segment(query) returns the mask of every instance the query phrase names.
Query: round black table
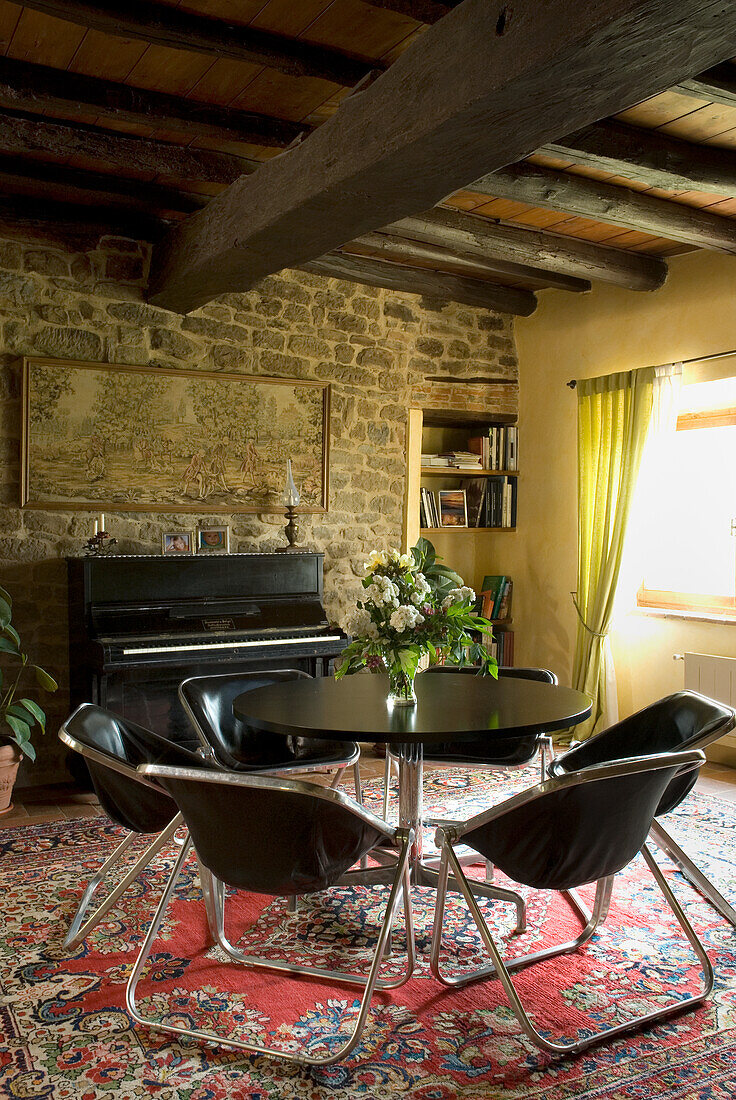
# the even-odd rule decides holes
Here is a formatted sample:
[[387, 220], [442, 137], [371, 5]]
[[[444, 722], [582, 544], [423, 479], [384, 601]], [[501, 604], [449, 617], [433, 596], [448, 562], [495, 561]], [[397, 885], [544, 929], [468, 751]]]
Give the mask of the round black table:
[[418, 675], [414, 685], [418, 701], [416, 707], [397, 707], [387, 703], [388, 677], [380, 674], [347, 676], [337, 682], [331, 678], [300, 679], [272, 685], [239, 695], [234, 702], [234, 714], [252, 729], [280, 734], [350, 741], [393, 742], [399, 758], [399, 825], [414, 829], [416, 840], [412, 855], [412, 881], [429, 884], [421, 861], [422, 787], [423, 746], [444, 741], [488, 739], [490, 749], [494, 738], [506, 739], [539, 731], [550, 732], [568, 728], [585, 720], [591, 712], [591, 701], [586, 695], [566, 687], [508, 677], [497, 680], [487, 676], [458, 675]]

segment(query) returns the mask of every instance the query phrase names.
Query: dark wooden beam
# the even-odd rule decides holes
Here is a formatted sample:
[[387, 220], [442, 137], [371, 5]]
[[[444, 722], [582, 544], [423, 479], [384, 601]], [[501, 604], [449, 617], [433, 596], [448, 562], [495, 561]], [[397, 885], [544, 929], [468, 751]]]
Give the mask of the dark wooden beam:
[[152, 216], [108, 206], [94, 206], [52, 201], [24, 195], [0, 195], [0, 234], [53, 241], [75, 248], [92, 246], [103, 235], [118, 235], [151, 242], [158, 240], [166, 228], [166, 222]]
[[452, 266], [471, 277], [482, 278], [491, 275], [500, 275], [542, 283], [546, 286], [576, 292], [585, 292], [591, 289], [590, 281], [492, 257], [461, 255], [452, 250], [427, 243], [398, 236], [377, 232], [364, 235], [344, 246], [340, 251], [361, 254], [361, 249], [370, 249], [384, 258], [410, 262], [424, 260], [440, 268]]
[[604, 120], [578, 132], [542, 145], [538, 151], [579, 164], [595, 167], [670, 191], [699, 190], [730, 197], [736, 196], [736, 153], [728, 149], [693, 144], [650, 130], [629, 126], [613, 120]]
[[736, 221], [719, 216], [668, 200], [658, 198], [623, 187], [522, 162], [485, 176], [468, 185], [467, 190], [490, 196], [503, 198], [596, 220], [624, 228], [642, 231], [698, 247], [736, 253]]
[[661, 260], [560, 235], [496, 222], [486, 218], [448, 210], [434, 210], [421, 215], [403, 219], [385, 228], [388, 232], [413, 240], [420, 240], [491, 260], [497, 258], [579, 278], [606, 281], [632, 290], [645, 291], [655, 290], [664, 283], [667, 273], [666, 264]]
[[245, 26], [188, 12], [180, 8], [145, 0], [125, 0], [124, 5], [117, 0], [23, 0], [23, 6], [63, 20], [125, 38], [132, 38], [176, 49], [197, 52], [268, 67], [294, 77], [315, 77], [346, 86], [354, 86], [373, 70], [383, 68], [381, 62], [367, 61], [340, 51]]
[[146, 212], [175, 211], [190, 213], [202, 208], [210, 197], [176, 189], [165, 185], [124, 178], [117, 174], [106, 174], [77, 169], [53, 163], [19, 158], [0, 156], [0, 181], [6, 181], [11, 185], [29, 181], [42, 184], [57, 192], [61, 189], [72, 194], [62, 196], [61, 201], [98, 201], [111, 203], [118, 207], [135, 208]]
[[160, 174], [177, 178], [229, 184], [256, 164], [228, 154], [198, 149], [146, 138], [141, 138], [82, 124], [43, 119], [14, 112], [0, 112], [0, 152], [15, 156], [36, 155], [64, 159], [74, 156], [84, 156], [127, 170]]
[[147, 90], [99, 78], [7, 58], [0, 57], [0, 104], [7, 108], [42, 115], [59, 113], [68, 119], [97, 113], [106, 120], [139, 123], [148, 126], [161, 126], [196, 136], [223, 141], [239, 141], [268, 146], [286, 146], [310, 128], [305, 125], [258, 114], [208, 104], [184, 97]]
[[433, 24], [446, 15], [462, 1], [460, 0], [364, 0], [369, 6], [390, 11], [396, 13], [407, 16], [425, 24]]
[[159, 305], [187, 312], [226, 290], [245, 289], [267, 274], [312, 260], [371, 230], [438, 203], [446, 195], [485, 173], [519, 160], [559, 134], [612, 114], [728, 57], [736, 37], [736, 7], [719, 0], [549, 0], [518, 0], [511, 19], [498, 21], [504, 5], [488, 0], [466, 0], [423, 34], [363, 93], [346, 99], [339, 111], [294, 149], [268, 162], [247, 180], [240, 180], [170, 234], [154, 256], [151, 297]]
[[736, 106], [736, 65], [727, 62], [711, 68], [690, 79], [679, 82], [673, 90], [689, 96], [733, 107]]
[[408, 293], [417, 294], [446, 301], [452, 301], [505, 313], [529, 316], [537, 306], [535, 295], [528, 291], [496, 285], [489, 282], [446, 273], [440, 273], [383, 260], [339, 253], [332, 253], [300, 265], [302, 270], [331, 277]]

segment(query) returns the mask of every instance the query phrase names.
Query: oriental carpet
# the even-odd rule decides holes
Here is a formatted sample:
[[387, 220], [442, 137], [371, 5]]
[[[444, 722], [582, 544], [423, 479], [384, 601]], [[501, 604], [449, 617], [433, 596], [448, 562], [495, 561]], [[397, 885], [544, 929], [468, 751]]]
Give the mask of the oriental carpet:
[[[167, 851], [123, 899], [113, 918], [93, 931], [83, 946], [66, 952], [60, 943], [85, 883], [122, 833], [104, 819], [84, 819], [0, 831], [0, 1096], [5, 1100], [131, 1100], [153, 1096], [162, 1100], [340, 1100], [402, 1098], [428, 1100], [727, 1100], [736, 1095], [736, 933], [661, 859], [717, 970], [716, 991], [704, 1006], [571, 1059], [554, 1062], [523, 1037], [497, 982], [482, 982], [462, 990], [446, 990], [429, 975], [428, 962], [433, 896], [429, 890], [414, 891], [420, 967], [409, 983], [395, 991], [376, 994], [359, 1049], [343, 1063], [319, 1071], [176, 1039], [132, 1025], [124, 1006], [124, 985], [174, 854]], [[695, 960], [639, 857], [617, 880], [610, 916], [600, 932], [578, 955], [558, 958], [517, 976], [518, 990], [545, 1033], [573, 1038], [656, 1005], [700, 979]], [[239, 969], [222, 963], [208, 937], [194, 863], [189, 863], [154, 949], [151, 967], [139, 986], [140, 1007], [211, 1028], [269, 1036], [270, 1042], [324, 1051], [321, 1036], [359, 996], [358, 990]], [[229, 938], [275, 957], [292, 953], [321, 965], [336, 959], [360, 960], [373, 943], [386, 892], [338, 890], [302, 901], [296, 918], [286, 914], [282, 899], [233, 897], [228, 900]], [[736, 896], [736, 865], [731, 803], [693, 794], [668, 820], [669, 828], [731, 900]], [[429, 810], [459, 817], [490, 804], [537, 779], [535, 768], [512, 778], [457, 770], [427, 775], [424, 788]], [[507, 904], [489, 903], [485, 909], [511, 955], [572, 936], [578, 927], [566, 902], [555, 895], [527, 891], [528, 932], [512, 936], [513, 912]], [[451, 894], [445, 926], [446, 966], [468, 969], [482, 959], [480, 940], [460, 898]], [[393, 956], [384, 964], [387, 971], [400, 967], [404, 928], [398, 926]], [[371, 809], [380, 806], [380, 782], [370, 781], [365, 792]]]

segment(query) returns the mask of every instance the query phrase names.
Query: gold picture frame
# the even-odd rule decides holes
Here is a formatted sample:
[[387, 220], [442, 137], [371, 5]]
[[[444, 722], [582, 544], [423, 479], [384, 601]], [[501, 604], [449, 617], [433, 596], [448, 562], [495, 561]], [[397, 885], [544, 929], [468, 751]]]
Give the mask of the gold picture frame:
[[281, 514], [286, 461], [290, 457], [301, 496], [300, 513], [326, 513], [329, 497], [330, 385], [321, 381], [25, 357], [22, 362], [23, 396], [21, 506], [49, 510], [89, 510], [215, 514], [252, 513]]

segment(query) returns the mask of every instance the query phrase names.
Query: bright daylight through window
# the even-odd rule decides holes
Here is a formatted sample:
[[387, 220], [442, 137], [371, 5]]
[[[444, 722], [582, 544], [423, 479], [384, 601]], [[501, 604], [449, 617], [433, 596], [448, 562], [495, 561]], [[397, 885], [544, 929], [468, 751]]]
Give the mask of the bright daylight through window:
[[632, 538], [637, 540], [643, 576], [637, 599], [638, 606], [678, 610], [694, 613], [736, 616], [736, 377], [683, 385], [680, 394], [676, 431], [670, 431], [659, 445], [664, 448], [656, 465], [656, 476], [645, 460], [642, 466], [642, 492], [631, 523]]

